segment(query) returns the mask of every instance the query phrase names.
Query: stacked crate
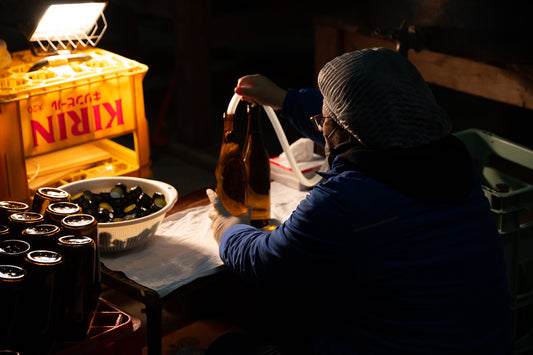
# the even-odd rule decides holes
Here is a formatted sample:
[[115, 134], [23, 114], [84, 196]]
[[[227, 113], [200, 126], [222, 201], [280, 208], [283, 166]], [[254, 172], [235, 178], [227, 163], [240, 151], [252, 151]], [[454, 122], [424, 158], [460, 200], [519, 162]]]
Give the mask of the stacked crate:
[[469, 129], [455, 134], [466, 145], [477, 166], [485, 195], [489, 201], [501, 239], [506, 264], [512, 308], [514, 312], [514, 328], [517, 353], [524, 353], [528, 351], [533, 351], [533, 177], [533, 151], [527, 148], [504, 139], [486, 131], [475, 129]]
[[137, 318], [132, 316], [121, 310], [117, 306], [100, 297], [98, 306], [92, 323], [85, 341], [68, 343], [66, 342], [60, 342], [56, 344], [53, 350], [53, 355], [88, 355], [92, 354], [105, 355], [142, 355], [142, 349], [143, 345], [141, 333], [141, 321]]
[[[148, 69], [145, 65], [98, 48], [77, 51], [78, 58], [88, 58], [81, 60], [69, 60], [66, 55], [62, 62], [56, 58], [53, 64], [51, 57], [36, 57], [29, 50], [13, 53], [13, 61], [8, 68], [0, 69], [0, 172], [0, 200], [28, 200], [36, 189], [43, 186], [58, 186], [66, 183], [91, 177], [128, 175], [147, 178], [150, 174], [149, 132], [145, 114], [142, 81]], [[117, 139], [123, 136], [128, 139]]]

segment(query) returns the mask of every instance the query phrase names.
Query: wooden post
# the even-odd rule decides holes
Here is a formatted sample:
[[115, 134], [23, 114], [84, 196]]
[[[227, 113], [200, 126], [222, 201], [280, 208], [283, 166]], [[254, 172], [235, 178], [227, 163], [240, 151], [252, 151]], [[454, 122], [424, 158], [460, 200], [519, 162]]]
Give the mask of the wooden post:
[[193, 147], [200, 147], [209, 145], [212, 138], [211, 85], [211, 67], [210, 38], [211, 4], [210, 0], [180, 0], [175, 6], [174, 26], [176, 75], [178, 75], [178, 82], [176, 91], [176, 106], [177, 110], [176, 127], [179, 143]]
[[315, 78], [317, 77], [320, 70], [325, 63], [343, 53], [345, 48], [344, 41], [344, 31], [337, 25], [322, 21], [316, 21], [315, 24]]

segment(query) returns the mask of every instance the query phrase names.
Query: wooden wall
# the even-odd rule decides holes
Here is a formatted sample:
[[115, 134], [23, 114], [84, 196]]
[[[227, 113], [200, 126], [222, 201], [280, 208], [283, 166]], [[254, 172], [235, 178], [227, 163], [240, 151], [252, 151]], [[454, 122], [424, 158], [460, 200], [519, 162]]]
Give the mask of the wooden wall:
[[[465, 93], [479, 96], [484, 98], [533, 110], [533, 65], [510, 65], [506, 67], [500, 67], [460, 57], [424, 50], [417, 52], [410, 50], [408, 57], [421, 73], [425, 80], [430, 83]], [[336, 56], [345, 52], [371, 47], [384, 47], [394, 50], [396, 46], [394, 42], [365, 35], [358, 32], [356, 26], [329, 19], [316, 19], [315, 24], [315, 67], [317, 73], [326, 62]]]

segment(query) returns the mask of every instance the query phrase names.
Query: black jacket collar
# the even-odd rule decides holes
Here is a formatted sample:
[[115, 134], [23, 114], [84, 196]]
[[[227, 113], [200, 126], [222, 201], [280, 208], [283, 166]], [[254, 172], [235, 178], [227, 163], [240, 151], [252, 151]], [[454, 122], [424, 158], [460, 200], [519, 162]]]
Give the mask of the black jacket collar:
[[339, 146], [336, 150], [338, 160], [345, 163], [350, 167], [404, 194], [428, 203], [443, 203], [460, 202], [467, 198], [473, 186], [473, 178], [472, 161], [467, 149], [459, 139], [450, 134], [438, 141], [413, 148], [398, 148], [380, 151], [367, 149], [358, 144], [352, 142]]

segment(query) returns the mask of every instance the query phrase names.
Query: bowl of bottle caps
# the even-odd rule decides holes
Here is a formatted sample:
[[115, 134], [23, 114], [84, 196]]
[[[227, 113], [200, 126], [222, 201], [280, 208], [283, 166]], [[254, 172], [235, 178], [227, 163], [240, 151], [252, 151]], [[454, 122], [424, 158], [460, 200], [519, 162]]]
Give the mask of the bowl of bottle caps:
[[98, 223], [98, 237], [99, 248], [102, 253], [115, 253], [137, 248], [152, 238], [167, 213], [174, 205], [178, 198], [178, 192], [174, 187], [166, 183], [156, 180], [141, 178], [118, 176], [120, 177], [101, 177], [77, 181], [64, 185], [59, 188], [70, 193], [71, 197], [70, 201], [79, 205], [84, 213], [93, 215]]

